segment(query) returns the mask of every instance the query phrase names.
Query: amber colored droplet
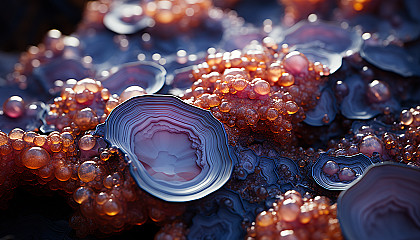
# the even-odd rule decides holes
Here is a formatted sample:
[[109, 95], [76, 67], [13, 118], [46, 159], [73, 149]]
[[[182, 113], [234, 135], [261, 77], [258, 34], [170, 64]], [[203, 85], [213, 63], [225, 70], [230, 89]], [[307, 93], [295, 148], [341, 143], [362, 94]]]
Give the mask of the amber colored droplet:
[[21, 159], [24, 166], [31, 169], [38, 169], [47, 165], [50, 159], [50, 156], [46, 150], [40, 147], [32, 147], [27, 150], [23, 152], [22, 157]]
[[96, 197], [96, 201], [99, 205], [103, 205], [108, 199], [108, 194], [105, 192], [100, 192]]
[[391, 98], [391, 92], [389, 87], [388, 84], [382, 81], [377, 80], [373, 80], [372, 82], [368, 84], [367, 93], [368, 100], [372, 102], [377, 103], [385, 102]]
[[81, 104], [86, 103], [88, 100], [89, 102], [89, 91], [87, 90], [85, 90], [81, 92], [77, 92], [75, 96], [76, 101]]
[[267, 111], [267, 119], [271, 121], [274, 121], [278, 116], [278, 111], [274, 108], [269, 108]]
[[[38, 136], [38, 134], [34, 132], [30, 131], [29, 132], [25, 132], [25, 134], [23, 136], [23, 140], [28, 143], [33, 143], [36, 136]], [[0, 144], [1, 146], [1, 142]]]
[[106, 161], [109, 160], [110, 156], [109, 152], [105, 151], [104, 151], [100, 154], [100, 158], [102, 161]]
[[267, 227], [273, 224], [273, 217], [271, 213], [266, 211], [262, 211], [257, 217], [256, 220], [256, 224], [261, 227]]
[[288, 114], [293, 114], [297, 112], [299, 108], [295, 102], [291, 101], [287, 101], [285, 104], [285, 107]]
[[259, 94], [262, 95], [268, 95], [266, 94], [270, 93], [270, 86], [268, 82], [264, 80], [257, 80], [254, 85], [254, 91]]
[[219, 107], [219, 110], [222, 112], [229, 112], [231, 110], [232, 106], [232, 104], [228, 102], [222, 102]]
[[9, 141], [7, 134], [3, 132], [0, 131], [0, 146], [1, 146], [8, 143], [8, 139]]
[[309, 62], [307, 58], [301, 53], [297, 51], [293, 51], [293, 52], [288, 53], [284, 58], [282, 62], [283, 65], [286, 70], [292, 74], [296, 76], [299, 75], [303, 75], [307, 74], [309, 67]]
[[278, 85], [286, 87], [289, 86], [293, 85], [295, 80], [293, 75], [290, 74], [286, 72], [284, 74], [283, 72], [278, 81]]
[[0, 153], [3, 155], [7, 155], [13, 151], [13, 148], [8, 144], [3, 144], [5, 145], [1, 145], [0, 148]]
[[78, 93], [79, 92], [83, 92], [81, 91], [87, 90], [94, 93], [98, 92], [100, 89], [100, 87], [95, 80], [89, 78], [85, 78], [85, 79], [78, 81], [74, 87], [73, 88], [74, 92]]
[[118, 214], [121, 210], [121, 207], [119, 203], [115, 200], [111, 198], [112, 199], [108, 199], [103, 205], [103, 209], [106, 214], [110, 216], [114, 216]]
[[81, 181], [86, 182], [90, 182], [94, 180], [97, 175], [97, 169], [96, 162], [92, 161], [86, 161], [80, 165], [78, 169], [78, 175]]
[[101, 90], [101, 96], [103, 100], [107, 100], [109, 99], [111, 95], [108, 89], [106, 88], [105, 88]]
[[50, 150], [53, 152], [60, 152], [62, 149], [62, 145], [61, 143], [58, 143], [54, 144], [50, 144]]
[[34, 138], [34, 143], [35, 145], [40, 147], [44, 145], [46, 143], [47, 139], [47, 137], [43, 135], [39, 135]]
[[112, 188], [114, 180], [113, 182], [113, 179], [111, 175], [108, 175], [103, 181], [103, 183], [105, 187], [110, 189], [111, 188]]
[[282, 219], [287, 222], [292, 222], [296, 220], [299, 215], [300, 211], [300, 209], [298, 205], [293, 199], [286, 199], [280, 207], [280, 211], [279, 212]]
[[301, 208], [301, 212], [299, 216], [299, 220], [302, 224], [306, 224], [311, 221], [312, 216], [310, 212], [308, 211], [310, 210], [303, 210], [306, 209], [303, 205]]
[[24, 147], [25, 149], [26, 143], [26, 142], [21, 139], [17, 139], [12, 142], [12, 146], [14, 149], [19, 151], [23, 149]]
[[77, 111], [76, 117], [75, 115], [74, 121], [80, 128], [82, 130], [88, 130], [90, 127], [94, 118], [96, 115], [92, 109], [88, 108], [85, 108], [78, 112]]
[[55, 177], [60, 181], [66, 181], [70, 179], [71, 175], [71, 171], [69, 167], [67, 166], [60, 166], [55, 169]]
[[72, 144], [74, 143], [74, 139], [71, 133], [69, 132], [65, 132], [61, 133], [61, 135], [63, 147], [68, 147]]
[[22, 139], [23, 136], [25, 132], [21, 129], [20, 128], [16, 128], [12, 130], [11, 131], [9, 134], [9, 139], [12, 140], [18, 139]]
[[78, 190], [77, 188], [73, 194], [73, 198], [77, 203], [81, 204], [87, 200], [92, 197], [93, 193], [92, 189], [88, 187], [79, 187]]
[[414, 118], [411, 112], [407, 110], [403, 110], [401, 113], [400, 117], [401, 121], [401, 123], [405, 125], [409, 125], [413, 122]]
[[46, 179], [50, 177], [51, 177], [54, 172], [54, 168], [53, 168], [52, 164], [48, 165], [47, 165], [43, 167], [38, 170], [38, 175], [42, 178]]
[[106, 108], [108, 112], [111, 112], [115, 107], [119, 105], [119, 101], [118, 100], [114, 98], [110, 98], [107, 102], [106, 104]]
[[86, 151], [90, 150], [95, 146], [96, 142], [96, 141], [95, 137], [89, 134], [85, 135], [79, 140], [79, 148]]
[[232, 85], [235, 90], [240, 91], [241, 91], [247, 87], [248, 83], [248, 82], [244, 79], [239, 78], [234, 80]]
[[140, 96], [146, 94], [146, 90], [139, 86], [131, 86], [127, 88], [120, 94], [120, 101], [123, 102], [131, 98], [136, 96]]

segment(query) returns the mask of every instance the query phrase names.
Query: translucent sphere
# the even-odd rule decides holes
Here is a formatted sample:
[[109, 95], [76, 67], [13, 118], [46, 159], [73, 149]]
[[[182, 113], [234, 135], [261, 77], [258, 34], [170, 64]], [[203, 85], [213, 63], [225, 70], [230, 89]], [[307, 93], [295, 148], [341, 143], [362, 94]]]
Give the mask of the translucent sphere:
[[89, 134], [86, 134], [88, 135], [84, 135], [81, 139], [80, 137], [79, 144], [79, 148], [86, 151], [90, 150], [95, 146], [96, 142], [96, 141], [95, 137]]
[[116, 200], [112, 199], [108, 199], [103, 205], [103, 209], [106, 214], [110, 216], [114, 216], [118, 214], [121, 211], [121, 207]]
[[12, 96], [5, 101], [3, 105], [3, 112], [8, 116], [12, 118], [17, 118], [22, 116], [25, 112], [25, 107], [23, 99], [19, 96]]
[[337, 163], [333, 161], [329, 160], [331, 161], [327, 161], [324, 165], [322, 169], [324, 173], [328, 174], [329, 175], [333, 175], [339, 171], [339, 167]]
[[273, 217], [270, 212], [264, 211], [257, 216], [256, 220], [256, 224], [261, 227], [266, 227], [272, 225], [274, 221], [273, 222]]
[[21, 157], [22, 162], [25, 167], [32, 169], [38, 169], [47, 165], [50, 159], [50, 156], [48, 152], [44, 149], [40, 147], [32, 147], [25, 151], [24, 151]]
[[308, 71], [309, 66], [309, 62], [307, 58], [301, 53], [297, 51], [293, 51], [293, 52], [288, 53], [284, 58], [282, 62], [283, 65], [286, 70], [290, 73], [296, 76], [302, 75], [306, 75]]
[[93, 118], [95, 117], [95, 113], [89, 108], [85, 108], [78, 112], [77, 113], [74, 120], [76, 124], [80, 127], [81, 130], [85, 130], [89, 129], [89, 128], [92, 123]]
[[296, 220], [299, 215], [300, 211], [300, 208], [296, 202], [292, 199], [286, 199], [280, 207], [280, 211], [279, 212], [282, 219], [287, 222], [292, 222]]
[[368, 100], [374, 103], [379, 103], [384, 102], [390, 99], [391, 95], [391, 93], [388, 85], [384, 82], [378, 80], [374, 80], [370, 83], [369, 83], [367, 91]]
[[369, 157], [372, 157], [373, 153], [376, 152], [382, 155], [383, 153], [382, 141], [378, 138], [377, 137], [372, 135], [368, 135], [363, 138], [359, 146], [359, 151]]
[[339, 175], [339, 179], [342, 181], [351, 181], [355, 179], [356, 177], [356, 173], [351, 169], [346, 167], [341, 170], [340, 169]]
[[293, 85], [295, 81], [294, 76], [288, 73], [282, 73], [282, 74], [279, 79], [278, 82], [279, 85], [282, 86], [286, 87], [289, 86]]
[[121, 102], [125, 101], [131, 98], [136, 96], [140, 96], [146, 94], [146, 90], [139, 86], [131, 86], [127, 88], [121, 93], [120, 98]]
[[81, 204], [87, 200], [92, 197], [93, 193], [92, 189], [88, 187], [79, 187], [78, 190], [77, 188], [73, 194], [73, 198], [77, 203]]
[[78, 175], [81, 181], [85, 182], [89, 182], [93, 180], [94, 180], [97, 174], [97, 167], [96, 162], [92, 161], [86, 161], [80, 165], [78, 169]]

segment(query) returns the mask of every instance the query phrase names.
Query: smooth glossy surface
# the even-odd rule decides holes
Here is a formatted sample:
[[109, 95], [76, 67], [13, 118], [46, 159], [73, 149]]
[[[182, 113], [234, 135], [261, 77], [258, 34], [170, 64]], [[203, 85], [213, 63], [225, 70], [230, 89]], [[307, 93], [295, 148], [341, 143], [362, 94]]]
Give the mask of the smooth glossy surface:
[[110, 9], [112, 10], [106, 14], [103, 21], [104, 25], [109, 29], [119, 34], [132, 34], [152, 25], [154, 21], [150, 17], [146, 16], [142, 8], [139, 4], [121, 3]]
[[347, 239], [381, 239], [385, 240], [398, 239], [420, 239], [420, 205], [417, 203], [420, 198], [420, 169], [399, 164], [391, 163], [375, 164], [366, 171], [361, 179], [355, 182], [346, 190], [341, 193], [337, 202], [338, 206], [338, 216], [343, 233]]
[[221, 187], [230, 177], [233, 166], [225, 132], [221, 123], [213, 117], [209, 111], [203, 110], [188, 104], [173, 96], [155, 95], [144, 95], [146, 96], [135, 97], [123, 103], [113, 110], [104, 124], [97, 128], [97, 134], [104, 134], [107, 141], [121, 149], [127, 155], [133, 177], [141, 188], [153, 195], [166, 201], [181, 202], [194, 200], [205, 196]]
[[420, 65], [417, 59], [413, 57], [403, 48], [395, 45], [379, 46], [373, 46], [365, 45], [362, 49], [360, 54], [365, 60], [379, 68], [384, 70], [393, 72], [405, 77], [416, 76], [420, 76]]
[[102, 81], [103, 86], [109, 89], [110, 92], [120, 94], [127, 88], [131, 86], [139, 86], [146, 90], [147, 94], [152, 94], [158, 92], [162, 88], [165, 83], [166, 74], [166, 70], [162, 66], [152, 62], [145, 61], [141, 61], [137, 62], [124, 64], [118, 67], [110, 69], [110, 75]]
[[315, 46], [331, 52], [338, 53], [344, 56], [348, 50], [355, 52], [359, 50], [362, 43], [362, 39], [358, 33], [350, 29], [345, 29], [338, 25], [321, 21], [313, 22], [301, 21], [290, 28], [280, 32], [280, 36], [276, 37], [277, 41], [291, 45]]

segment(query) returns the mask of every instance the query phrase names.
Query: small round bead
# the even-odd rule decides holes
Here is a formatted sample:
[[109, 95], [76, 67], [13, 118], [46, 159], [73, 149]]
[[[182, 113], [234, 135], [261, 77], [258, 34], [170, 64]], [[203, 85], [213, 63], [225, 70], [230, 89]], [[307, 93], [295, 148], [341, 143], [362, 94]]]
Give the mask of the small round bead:
[[50, 159], [50, 156], [46, 150], [40, 147], [32, 147], [23, 152], [22, 157], [22, 162], [25, 167], [32, 169], [38, 169], [47, 165]]

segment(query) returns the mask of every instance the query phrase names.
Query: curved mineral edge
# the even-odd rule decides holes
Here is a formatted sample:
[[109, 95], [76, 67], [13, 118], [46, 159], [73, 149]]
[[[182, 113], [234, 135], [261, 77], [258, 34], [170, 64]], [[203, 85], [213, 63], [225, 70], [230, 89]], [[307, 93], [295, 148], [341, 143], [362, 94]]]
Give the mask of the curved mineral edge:
[[385, 240], [396, 239], [420, 239], [420, 206], [417, 200], [420, 199], [420, 168], [389, 162], [372, 165], [368, 168], [362, 177], [352, 183], [347, 190], [341, 192], [337, 202], [338, 206], [338, 217], [343, 233], [347, 239], [381, 239]]
[[129, 164], [131, 174], [140, 188], [157, 197], [166, 201], [177, 202], [189, 201], [201, 198], [217, 190], [227, 182], [232, 174], [233, 164], [225, 130], [220, 122], [207, 110], [201, 109], [186, 103], [174, 96], [158, 95], [144, 95], [127, 100], [113, 110], [105, 122], [97, 127], [96, 134], [101, 135], [113, 146], [117, 147], [124, 153]]

